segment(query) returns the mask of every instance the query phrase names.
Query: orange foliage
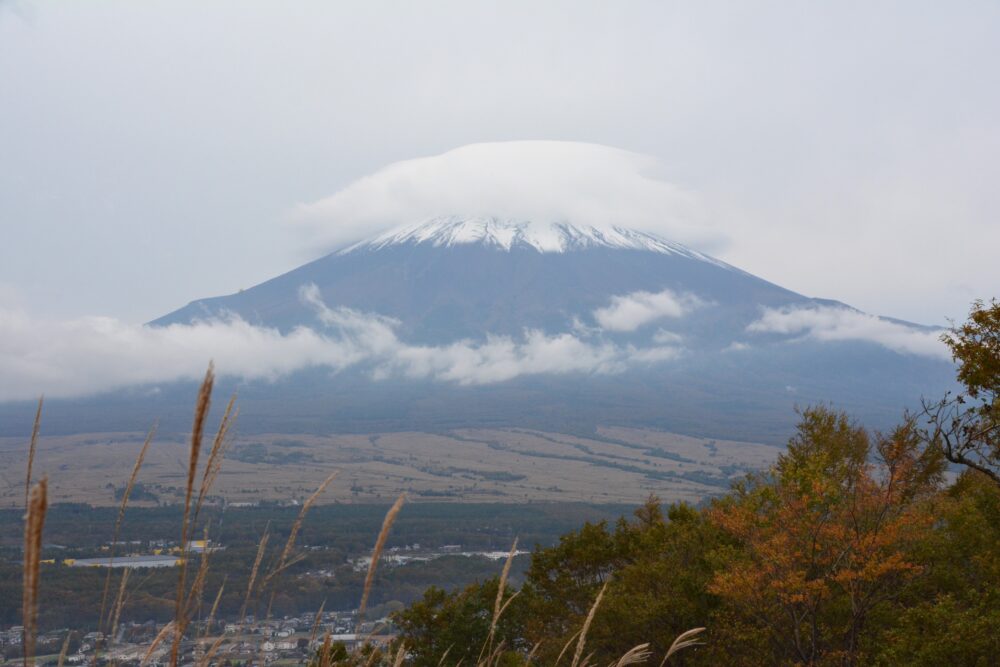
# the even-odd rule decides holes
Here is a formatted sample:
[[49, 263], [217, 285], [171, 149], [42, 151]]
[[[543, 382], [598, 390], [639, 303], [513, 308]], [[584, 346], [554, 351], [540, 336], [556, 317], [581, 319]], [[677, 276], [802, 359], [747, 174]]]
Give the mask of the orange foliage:
[[[710, 517], [738, 543], [709, 586], [746, 626], [765, 630], [774, 651], [792, 665], [857, 664], [863, 655], [862, 634], [866, 620], [876, 607], [891, 598], [900, 584], [919, 573], [922, 568], [907, 557], [907, 551], [931, 526], [932, 518], [919, 503], [936, 484], [940, 467], [937, 461], [918, 450], [911, 424], [905, 425], [887, 438], [881, 438], [872, 452], [865, 431], [848, 424], [845, 417], [822, 411], [818, 417], [840, 419], [815, 432], [801, 433], [769, 477], [711, 508]], [[829, 443], [835, 440], [855, 453], [854, 459], [830, 457]], [[869, 453], [877, 453], [880, 460], [876, 465], [866, 460]]]

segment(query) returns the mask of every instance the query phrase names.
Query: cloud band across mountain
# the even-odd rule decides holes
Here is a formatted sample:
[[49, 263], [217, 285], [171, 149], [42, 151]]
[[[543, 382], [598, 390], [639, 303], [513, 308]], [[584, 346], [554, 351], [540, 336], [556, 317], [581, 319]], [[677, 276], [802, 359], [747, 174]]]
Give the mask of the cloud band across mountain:
[[[474, 385], [492, 384], [530, 375], [590, 374], [608, 375], [643, 366], [666, 363], [688, 354], [680, 335], [658, 327], [645, 344], [613, 342], [620, 334], [633, 332], [662, 319], [678, 319], [708, 304], [694, 296], [665, 290], [618, 295], [591, 314], [600, 328], [579, 327], [559, 334], [529, 328], [519, 336], [487, 336], [481, 340], [461, 340], [439, 345], [415, 345], [399, 339], [399, 320], [348, 308], [327, 306], [314, 284], [300, 289], [300, 298], [314, 313], [317, 326], [300, 326], [288, 331], [252, 324], [235, 315], [160, 327], [133, 325], [109, 318], [92, 317], [63, 321], [37, 321], [16, 310], [0, 310], [0, 401], [32, 399], [42, 393], [54, 397], [73, 397], [129, 387], [198, 379], [211, 358], [222, 374], [253, 380], [274, 380], [306, 368], [325, 367], [336, 373], [355, 368], [376, 381], [406, 378]], [[911, 326], [841, 307], [767, 309], [745, 329], [749, 335], [773, 334], [786, 341], [870, 341], [900, 353], [947, 360], [949, 351], [939, 340], [940, 331]]]
[[255, 326], [236, 316], [161, 327], [131, 325], [109, 318], [97, 317], [41, 322], [15, 311], [0, 311], [0, 401], [32, 399], [42, 393], [55, 397], [74, 397], [132, 386], [198, 379], [209, 359], [214, 360], [220, 373], [250, 379], [274, 380], [307, 367], [326, 367], [335, 372], [364, 367], [376, 381], [402, 377], [471, 385], [495, 383], [533, 374], [608, 374], [621, 372], [636, 364], [660, 363], [677, 357], [682, 351], [672, 344], [642, 348], [618, 345], [570, 333], [551, 334], [529, 329], [520, 337], [492, 336], [481, 342], [462, 340], [439, 346], [411, 345], [399, 339], [396, 320], [345, 308], [327, 308], [314, 285], [302, 288], [300, 297], [314, 309], [321, 327], [298, 327], [285, 334], [274, 328]]
[[940, 341], [941, 330], [913, 326], [868, 314], [846, 307], [805, 307], [801, 308], [764, 309], [760, 318], [747, 327], [747, 331], [753, 333], [771, 333], [821, 341], [869, 341], [900, 353], [944, 359], [950, 359], [949, 349]]

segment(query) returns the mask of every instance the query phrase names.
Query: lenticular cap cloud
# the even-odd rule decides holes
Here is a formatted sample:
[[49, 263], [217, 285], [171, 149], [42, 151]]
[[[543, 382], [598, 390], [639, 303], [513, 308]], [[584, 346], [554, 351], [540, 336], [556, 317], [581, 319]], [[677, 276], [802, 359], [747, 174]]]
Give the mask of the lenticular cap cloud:
[[720, 246], [721, 236], [708, 225], [698, 197], [657, 176], [662, 166], [656, 158], [610, 147], [587, 143], [552, 141], [515, 141], [471, 144], [438, 155], [393, 163], [318, 202], [300, 205], [289, 215], [293, 225], [307, 234], [312, 247], [328, 251], [393, 228], [439, 216], [493, 216], [506, 219], [539, 222], [567, 222], [599, 229], [620, 226], [658, 234], [671, 240], [701, 248]]

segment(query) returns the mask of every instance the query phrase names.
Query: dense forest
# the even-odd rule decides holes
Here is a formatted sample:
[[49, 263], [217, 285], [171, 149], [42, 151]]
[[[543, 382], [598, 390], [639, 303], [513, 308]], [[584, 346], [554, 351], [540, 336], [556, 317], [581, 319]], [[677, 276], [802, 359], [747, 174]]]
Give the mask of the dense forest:
[[508, 586], [501, 594], [507, 605], [493, 629], [499, 580], [495, 578], [452, 593], [430, 589], [421, 601], [398, 615], [401, 637], [414, 667], [476, 662], [486, 645], [503, 647], [493, 664], [522, 665], [531, 654], [535, 664], [556, 665], [562, 652], [585, 632], [590, 664], [613, 664], [632, 648], [648, 642], [656, 665], [680, 633], [703, 626], [702, 645], [671, 657], [671, 665], [998, 665], [1000, 654], [1000, 304], [975, 304], [969, 321], [945, 337], [954, 354], [964, 392], [924, 404], [922, 413], [905, 416], [891, 433], [871, 433], [843, 413], [824, 406], [805, 409], [787, 450], [770, 470], [747, 477], [724, 496], [698, 508], [681, 504], [662, 508], [654, 497], [628, 521], [590, 523], [562, 537], [558, 546], [535, 551], [521, 590]]
[[[427, 548], [458, 543], [466, 549], [507, 549], [513, 537], [519, 536], [526, 547], [556, 543], [559, 535], [587, 519], [612, 518], [630, 510], [632, 506], [579, 503], [426, 503], [412, 503], [394, 525], [388, 546], [403, 546], [418, 543]], [[387, 509], [387, 504], [344, 503], [313, 506], [308, 513], [309, 520], [301, 526], [301, 544], [339, 550], [348, 554], [368, 553]], [[57, 504], [50, 507], [46, 516], [44, 558], [58, 558], [90, 551], [112, 541], [118, 508], [71, 504]], [[219, 508], [206, 506], [202, 512], [203, 523], [210, 528], [211, 538], [227, 548], [256, 547], [266, 526], [275, 539], [286, 539], [300, 511], [299, 506], [262, 503], [256, 507]], [[183, 508], [176, 504], [159, 507], [129, 507], [121, 526], [119, 539], [121, 543], [177, 539]], [[21, 554], [24, 511], [0, 509], [0, 555], [15, 558]]]

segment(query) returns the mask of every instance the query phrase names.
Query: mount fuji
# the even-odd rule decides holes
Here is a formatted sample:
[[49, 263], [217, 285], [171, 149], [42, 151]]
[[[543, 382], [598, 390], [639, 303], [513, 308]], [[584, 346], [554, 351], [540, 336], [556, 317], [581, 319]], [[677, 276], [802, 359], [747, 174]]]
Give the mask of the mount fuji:
[[[804, 303], [807, 299], [741, 271], [714, 258], [652, 234], [614, 226], [603, 228], [476, 217], [444, 217], [398, 228], [347, 247], [269, 281], [233, 295], [198, 300], [151, 323], [160, 326], [235, 315], [255, 325], [276, 327], [283, 331], [316, 324], [315, 308], [299, 294], [303, 286], [316, 286], [325, 303], [398, 319], [404, 339], [425, 344], [446, 344], [458, 339], [496, 335], [518, 335], [527, 330], [541, 330], [551, 334], [588, 324], [598, 325], [591, 316], [632, 295], [648, 295], [654, 302], [659, 295], [666, 311], [661, 315], [653, 303], [647, 319], [661, 323], [670, 316], [670, 301], [680, 310], [703, 311], [695, 317], [674, 318], [674, 328], [698, 330], [697, 345], [729, 333], [712, 322], [721, 315], [732, 317], [734, 308], [743, 312], [744, 325], [754, 318], [758, 307]], [[616, 335], [628, 334], [630, 339], [650, 333], [648, 327], [615, 322], [607, 331]], [[727, 304], [723, 309], [699, 308], [708, 303]]]
[[[285, 274], [235, 294], [198, 300], [150, 323], [154, 328], [231, 319], [283, 332], [321, 330], [366, 349], [373, 337], [386, 338], [377, 351], [346, 368], [313, 367], [277, 381], [244, 383], [240, 391], [245, 414], [256, 415], [244, 429], [436, 429], [478, 424], [529, 426], [585, 431], [601, 424], [639, 425], [704, 435], [778, 441], [786, 436], [796, 406], [828, 401], [879, 427], [890, 424], [924, 395], [934, 395], [949, 385], [952, 369], [933, 328], [866, 314], [836, 301], [806, 297], [655, 234], [615, 225], [579, 225], [482, 216], [445, 216], [405, 225], [342, 248]], [[357, 328], [359, 319], [376, 328]]]

